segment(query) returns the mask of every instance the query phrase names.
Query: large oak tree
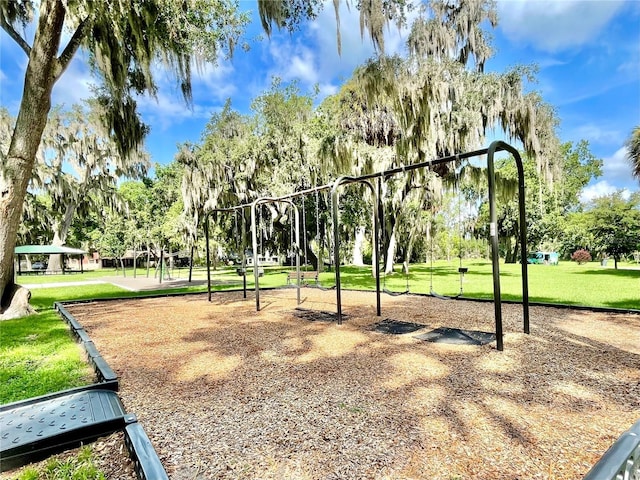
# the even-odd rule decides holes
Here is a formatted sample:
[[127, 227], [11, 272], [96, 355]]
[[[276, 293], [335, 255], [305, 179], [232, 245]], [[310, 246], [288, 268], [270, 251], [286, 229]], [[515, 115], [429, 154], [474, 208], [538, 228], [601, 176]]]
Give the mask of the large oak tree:
[[[204, 3], [185, 0], [117, 0], [106, 2], [84, 0], [0, 0], [0, 25], [24, 52], [28, 59], [24, 77], [24, 88], [15, 126], [7, 154], [3, 156], [0, 171], [0, 274], [0, 314], [11, 303], [15, 290], [13, 282], [13, 254], [25, 196], [50, 108], [52, 89], [81, 48], [86, 51], [91, 69], [102, 85], [98, 97], [106, 112], [104, 119], [107, 127], [119, 146], [121, 154], [125, 155], [140, 144], [146, 131], [137, 113], [134, 95], [155, 94], [154, 67], [161, 61], [174, 75], [187, 102], [191, 99], [191, 74], [194, 61], [215, 62], [221, 53], [231, 53], [250, 17], [240, 12], [238, 0], [212, 0]], [[300, 21], [314, 17], [323, 4], [317, 0], [258, 0], [258, 9], [265, 29], [269, 32], [273, 28], [295, 28]], [[361, 14], [361, 30], [368, 30], [376, 46], [383, 47], [383, 29], [390, 19], [402, 23], [406, 6], [404, 0], [371, 0], [358, 3]], [[31, 40], [20, 33], [28, 23], [33, 25], [35, 33]], [[71, 32], [68, 42], [63, 46], [64, 32]], [[341, 0], [333, 0], [337, 14]]]
[[[339, 94], [338, 106], [332, 118], [341, 127], [323, 143], [322, 154], [340, 165], [356, 165], [356, 170], [370, 168], [381, 170], [477, 149], [485, 143], [487, 135], [495, 129], [501, 130], [511, 139], [520, 141], [535, 158], [540, 168], [551, 175], [550, 162], [557, 152], [558, 144], [555, 134], [556, 119], [553, 111], [536, 92], [526, 93], [526, 83], [533, 78], [532, 68], [519, 66], [502, 73], [484, 72], [486, 62], [492, 57], [492, 49], [486, 27], [498, 24], [495, 2], [488, 0], [430, 0], [422, 5], [418, 18], [413, 22], [407, 42], [408, 56], [375, 57], [358, 69]], [[421, 188], [423, 205], [432, 205], [443, 183], [439, 179], [454, 181], [452, 174], [463, 162], [451, 162], [429, 170], [408, 172], [383, 186], [384, 218], [383, 254], [385, 258], [385, 273], [391, 273], [395, 254], [398, 221], [414, 190]], [[403, 251], [409, 252], [410, 234]]]

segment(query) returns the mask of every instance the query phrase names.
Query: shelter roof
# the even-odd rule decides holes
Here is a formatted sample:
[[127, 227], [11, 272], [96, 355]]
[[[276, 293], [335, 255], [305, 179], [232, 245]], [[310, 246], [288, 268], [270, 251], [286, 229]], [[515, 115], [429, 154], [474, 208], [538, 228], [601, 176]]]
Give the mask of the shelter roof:
[[16, 246], [14, 250], [15, 254], [59, 254], [76, 255], [85, 254], [86, 251], [79, 249], [68, 247], [63, 246], [47, 245], [24, 245], [20, 246]]

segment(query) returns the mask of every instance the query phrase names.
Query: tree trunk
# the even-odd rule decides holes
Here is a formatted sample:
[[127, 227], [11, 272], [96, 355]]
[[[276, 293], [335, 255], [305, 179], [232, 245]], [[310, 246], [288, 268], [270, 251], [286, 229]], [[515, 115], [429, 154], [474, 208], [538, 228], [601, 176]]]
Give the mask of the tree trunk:
[[403, 272], [405, 275], [409, 274], [409, 266], [413, 248], [415, 236], [415, 234], [412, 229], [410, 233], [410, 235], [407, 248], [405, 252], [405, 256], [403, 264]]
[[[64, 217], [61, 222], [56, 221], [53, 225], [54, 237], [52, 243], [55, 246], [63, 246], [65, 242], [74, 217], [77, 205], [74, 202], [66, 205]], [[62, 255], [58, 254], [54, 254], [49, 256], [49, 262], [46, 270], [50, 272], [61, 271], [62, 269]]]
[[[61, 271], [62, 259], [62, 254], [51, 254], [48, 261], [47, 268], [47, 272], [53, 273]], [[52, 241], [52, 245], [57, 246], [63, 246], [65, 240], [60, 237], [59, 230], [55, 224], [54, 226], [54, 237]]]
[[352, 261], [353, 265], [362, 267], [366, 264], [364, 264], [362, 248], [365, 238], [365, 226], [357, 226], [355, 232], [355, 237], [353, 249], [352, 254]]
[[13, 284], [7, 291], [7, 296], [10, 300], [8, 305], [11, 305], [0, 314], [0, 321], [13, 319], [36, 313], [35, 309], [29, 305], [29, 301], [31, 294], [29, 290], [18, 285]]
[[389, 240], [386, 256], [386, 263], [384, 273], [389, 274], [393, 272], [395, 251], [396, 249], [396, 235], [395, 231], [393, 231]]
[[508, 238], [508, 242], [507, 249], [505, 257], [505, 264], [513, 264], [517, 262], [517, 258], [519, 247], [519, 238], [516, 234], [515, 241], [511, 249], [512, 242], [511, 244], [511, 237]]
[[324, 272], [324, 256], [326, 225], [324, 222], [321, 222], [318, 241], [317, 269], [318, 272]]
[[[13, 259], [17, 233], [22, 217], [23, 204], [38, 149], [51, 105], [51, 92], [58, 75], [62, 73], [57, 60], [57, 56], [65, 15], [65, 9], [62, 1], [50, 0], [41, 2], [38, 24], [26, 71], [22, 99], [10, 145], [0, 176], [0, 217], [3, 221], [0, 225], [0, 312], [4, 311], [16, 299], [13, 275]], [[29, 313], [23, 308], [25, 315]]]
[[311, 247], [311, 243], [307, 242], [306, 250], [307, 254], [307, 258], [310, 262], [312, 266], [314, 271], [319, 271], [319, 267], [318, 265], [319, 261], [318, 257], [313, 251]]
[[147, 254], [146, 273], [146, 277], [149, 278], [150, 268], [150, 257], [151, 253], [150, 244], [148, 241], [146, 245], [147, 250]]

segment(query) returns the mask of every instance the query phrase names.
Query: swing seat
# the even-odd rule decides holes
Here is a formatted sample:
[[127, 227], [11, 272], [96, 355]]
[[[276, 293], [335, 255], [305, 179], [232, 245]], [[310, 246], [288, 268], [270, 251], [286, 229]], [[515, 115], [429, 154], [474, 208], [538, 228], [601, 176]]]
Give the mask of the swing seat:
[[468, 268], [466, 267], [462, 267], [458, 268], [458, 270], [459, 273], [464, 275], [465, 274], [468, 272]]
[[389, 295], [394, 296], [399, 296], [403, 295], [410, 294], [410, 291], [408, 289], [404, 291], [394, 291], [384, 288], [383, 287], [383, 292]]

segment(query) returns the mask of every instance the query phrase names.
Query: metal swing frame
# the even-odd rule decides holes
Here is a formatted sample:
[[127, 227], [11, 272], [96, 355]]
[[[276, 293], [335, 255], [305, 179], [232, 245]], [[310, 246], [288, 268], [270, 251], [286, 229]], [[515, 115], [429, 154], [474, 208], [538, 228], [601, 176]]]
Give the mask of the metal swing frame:
[[[526, 259], [527, 246], [526, 235], [525, 188], [523, 163], [520, 154], [513, 146], [501, 141], [493, 141], [488, 148], [458, 154], [396, 168], [385, 171], [365, 175], [358, 177], [345, 177], [349, 183], [366, 181], [375, 178], [386, 177], [418, 169], [431, 168], [436, 165], [443, 164], [487, 154], [487, 167], [490, 215], [490, 236], [493, 278], [495, 329], [496, 335], [496, 348], [500, 351], [504, 350], [503, 337], [502, 306], [501, 297], [496, 202], [495, 169], [494, 158], [496, 152], [501, 151], [509, 152], [515, 160], [518, 174], [518, 188], [521, 258]], [[530, 334], [528, 279], [527, 261], [521, 261], [522, 281], [523, 329], [525, 334]], [[335, 268], [337, 291], [337, 307], [338, 323], [341, 323], [342, 310], [340, 292], [340, 264], [337, 260]], [[380, 293], [379, 268], [376, 266], [376, 290], [378, 301]], [[334, 227], [338, 227], [338, 209], [334, 204]]]
[[[334, 255], [335, 271], [337, 323], [342, 324], [342, 313], [339, 246], [339, 188], [350, 183], [364, 183], [371, 189], [374, 197], [374, 228], [373, 234], [376, 256], [375, 268], [377, 317], [381, 315], [380, 295], [379, 248], [379, 223], [380, 199], [370, 180], [384, 178], [414, 170], [430, 168], [434, 166], [479, 156], [487, 155], [487, 166], [490, 218], [489, 229], [492, 263], [496, 348], [500, 351], [504, 350], [503, 339], [502, 308], [501, 295], [496, 204], [496, 190], [494, 156], [496, 152], [503, 151], [510, 153], [515, 160], [518, 174], [519, 229], [521, 252], [521, 259], [527, 259], [524, 168], [520, 154], [514, 147], [502, 141], [494, 141], [486, 148], [399, 167], [388, 170], [355, 177], [345, 176], [340, 177], [331, 184], [320, 186], [279, 197], [262, 197], [249, 204], [240, 205], [226, 209], [216, 209], [223, 211], [230, 211], [238, 209], [251, 208], [252, 214], [252, 234], [256, 243], [255, 207], [258, 203], [285, 202], [293, 206], [296, 214], [296, 245], [299, 245], [299, 223], [297, 206], [290, 199], [312, 193], [331, 189], [333, 201], [332, 208], [334, 231]], [[521, 261], [522, 281], [523, 330], [525, 334], [530, 334], [528, 279], [527, 261]], [[256, 309], [260, 310], [258, 270], [254, 268], [256, 299]], [[207, 243], [207, 272], [209, 299], [211, 300], [208, 241]], [[208, 240], [208, 215], [205, 224], [205, 234]], [[297, 267], [299, 284], [299, 251], [298, 249]], [[254, 244], [254, 256], [258, 255]]]

